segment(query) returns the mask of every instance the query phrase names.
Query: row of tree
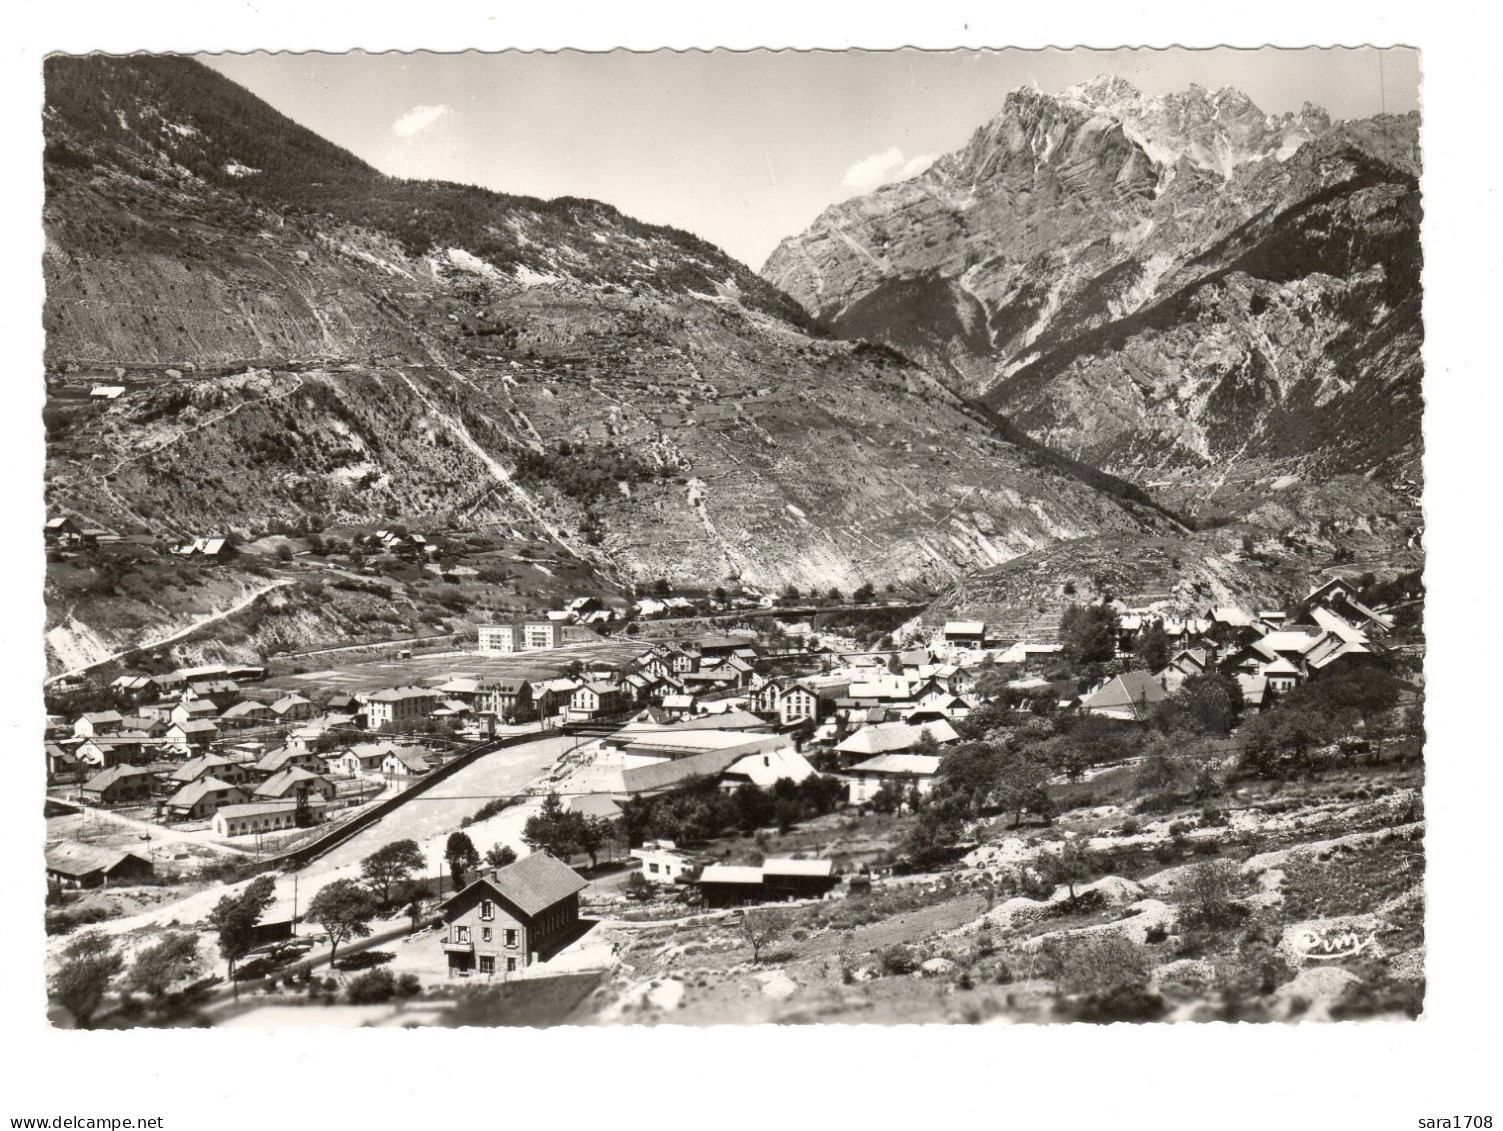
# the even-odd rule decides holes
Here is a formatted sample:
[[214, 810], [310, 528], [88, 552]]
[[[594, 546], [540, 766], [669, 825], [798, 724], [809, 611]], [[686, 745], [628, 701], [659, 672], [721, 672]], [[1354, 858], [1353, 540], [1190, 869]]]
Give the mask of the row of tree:
[[844, 786], [834, 777], [816, 774], [796, 783], [788, 779], [779, 780], [770, 790], [746, 782], [730, 791], [722, 790], [714, 778], [701, 778], [656, 796], [633, 798], [623, 803], [621, 825], [630, 844], [639, 844], [648, 839], [667, 839], [682, 842], [709, 840], [736, 833], [745, 835], [774, 825], [784, 832], [799, 822], [836, 810], [844, 795]]

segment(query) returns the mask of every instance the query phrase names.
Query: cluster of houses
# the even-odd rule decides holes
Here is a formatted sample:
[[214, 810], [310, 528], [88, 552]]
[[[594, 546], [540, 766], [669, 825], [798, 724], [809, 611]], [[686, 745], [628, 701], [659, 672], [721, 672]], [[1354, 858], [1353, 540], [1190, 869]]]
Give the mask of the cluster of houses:
[[439, 766], [441, 758], [426, 747], [389, 741], [310, 741], [289, 737], [284, 742], [258, 738], [224, 744], [181, 761], [157, 757], [141, 762], [120, 762], [86, 776], [78, 794], [85, 803], [98, 806], [150, 806], [167, 822], [207, 822], [218, 837], [233, 837], [317, 824], [336, 799], [362, 800], [391, 783], [414, 779]]
[[[1143, 718], [1192, 677], [1219, 671], [1236, 679], [1246, 707], [1260, 710], [1271, 704], [1275, 698], [1324, 673], [1384, 662], [1381, 638], [1394, 630], [1393, 617], [1363, 605], [1354, 586], [1336, 577], [1312, 589], [1301, 606], [1308, 611], [1308, 623], [1292, 623], [1282, 610], [1261, 610], [1251, 613], [1234, 608], [1213, 608], [1203, 617], [1159, 622], [1173, 646], [1169, 663], [1157, 672], [1131, 671], [1110, 679], [1081, 700], [1081, 710], [1106, 717], [1130, 720]], [[1147, 615], [1133, 614], [1120, 618], [1121, 648], [1130, 652], [1136, 634], [1155, 622]]]
[[369, 734], [383, 719], [398, 718], [406, 697], [383, 691], [359, 697], [336, 693], [317, 703], [299, 694], [252, 686], [266, 674], [254, 665], [210, 665], [158, 675], [125, 674], [111, 684], [125, 708], [85, 712], [71, 721], [52, 719], [45, 748], [49, 784], [78, 784], [80, 800], [97, 806], [151, 806], [165, 821], [209, 822], [218, 836], [237, 836], [314, 824], [336, 799], [359, 799], [426, 774], [441, 764], [442, 756], [420, 742], [372, 739]]

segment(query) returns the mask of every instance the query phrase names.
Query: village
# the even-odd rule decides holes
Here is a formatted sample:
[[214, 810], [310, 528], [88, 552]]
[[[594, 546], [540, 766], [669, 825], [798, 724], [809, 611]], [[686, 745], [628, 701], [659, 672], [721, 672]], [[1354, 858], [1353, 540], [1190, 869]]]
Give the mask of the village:
[[[390, 647], [316, 658], [333, 665], [221, 663], [57, 681], [46, 735], [48, 912], [56, 1006], [70, 1024], [275, 1023], [279, 1010], [316, 1008], [348, 1024], [512, 1023], [540, 1008], [546, 1020], [724, 1019], [708, 991], [697, 1018], [662, 943], [680, 950], [751, 948], [738, 971], [764, 990], [772, 1019], [799, 985], [762, 961], [765, 946], [837, 933], [837, 904], [890, 908], [899, 922], [927, 902], [950, 909], [860, 956], [815, 945], [828, 988], [899, 973], [919, 980], [937, 1017], [1023, 1010], [982, 1003], [948, 945], [925, 960], [925, 950], [971, 926], [1006, 936], [1013, 920], [988, 908], [1028, 902], [1019, 924], [1055, 913], [1111, 915], [1149, 899], [1151, 875], [1218, 866], [1232, 922], [1259, 904], [1229, 876], [1219, 838], [1237, 828], [1216, 799], [1318, 780], [1377, 779], [1396, 828], [1415, 816], [1422, 693], [1416, 602], [1402, 584], [1329, 576], [1288, 609], [1212, 607], [1187, 615], [1115, 600], [1067, 607], [1055, 639], [1006, 639], [981, 620], [903, 621], [876, 641], [811, 631], [790, 597], [716, 595], [714, 606], [748, 615], [705, 621], [706, 604], [661, 591], [629, 603], [585, 596], [476, 626], [473, 646]], [[1169, 1011], [1172, 991], [1123, 1007], [1121, 981], [1092, 986], [1088, 1008]], [[1056, 991], [1024, 1009], [1040, 1020], [1081, 1008], [1064, 961]], [[387, 548], [427, 556], [422, 535], [377, 531]], [[53, 521], [48, 538], [76, 545], [91, 534]], [[1104, 924], [1093, 921], [1065, 934], [1094, 940]], [[174, 552], [216, 554], [216, 538]]]

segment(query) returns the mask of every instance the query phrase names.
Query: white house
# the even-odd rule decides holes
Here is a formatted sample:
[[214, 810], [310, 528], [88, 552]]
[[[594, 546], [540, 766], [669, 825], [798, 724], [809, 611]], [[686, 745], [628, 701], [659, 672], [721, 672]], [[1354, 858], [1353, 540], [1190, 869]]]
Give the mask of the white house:
[[939, 755], [898, 754], [881, 754], [849, 769], [849, 802], [858, 805], [870, 801], [886, 783], [891, 782], [901, 786], [905, 793], [911, 788], [924, 795], [931, 791], [940, 761]]
[[693, 870], [694, 866], [691, 856], [677, 850], [675, 842], [668, 840], [647, 840], [635, 854], [641, 862], [640, 872], [645, 879], [654, 884], [674, 884], [680, 876]]

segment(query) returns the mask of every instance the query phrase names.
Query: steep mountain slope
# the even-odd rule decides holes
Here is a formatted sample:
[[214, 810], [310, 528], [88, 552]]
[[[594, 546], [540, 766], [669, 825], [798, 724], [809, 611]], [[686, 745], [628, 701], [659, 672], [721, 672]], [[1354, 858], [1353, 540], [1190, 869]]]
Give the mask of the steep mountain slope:
[[1172, 616], [1203, 615], [1208, 607], [1282, 608], [1307, 593], [1314, 579], [1332, 573], [1350, 574], [1368, 571], [1381, 575], [1424, 567], [1419, 534], [1422, 515], [1409, 501], [1360, 476], [1343, 475], [1314, 488], [1287, 482], [1257, 506], [1244, 499], [1243, 512], [1229, 525], [1187, 534], [1089, 538], [1045, 549], [975, 573], [949, 586], [909, 628], [912, 636], [928, 635], [951, 619], [982, 619], [1002, 638], [1054, 642], [1061, 615], [1068, 604], [1120, 598], [1131, 607], [1154, 607]]
[[[1104, 77], [1054, 96], [1026, 88], [1010, 94], [999, 116], [922, 175], [829, 208], [808, 231], [779, 245], [762, 272], [840, 335], [882, 341], [946, 374], [952, 387], [1000, 409], [1037, 440], [1140, 483], [1189, 473], [1199, 488], [1236, 475], [1376, 473], [1389, 482], [1417, 478], [1420, 452], [1420, 273], [1417, 114], [1334, 125], [1309, 104], [1297, 115], [1267, 116], [1237, 91], [1192, 89], [1160, 99], [1144, 96], [1122, 80]], [[1195, 510], [1198, 488], [1180, 500]]]
[[[842, 585], [900, 579], [941, 581], [1068, 538], [1175, 528], [1140, 492], [1028, 443], [1012, 442], [1003, 428], [890, 351], [824, 338], [786, 295], [694, 236], [636, 222], [594, 201], [517, 199], [464, 186], [391, 180], [279, 115], [222, 77], [186, 59], [49, 59], [45, 123], [49, 504], [115, 528], [179, 534], [317, 527], [327, 522], [491, 525], [562, 542], [617, 578]], [[120, 399], [93, 403], [82, 394], [98, 375], [127, 388]]]

